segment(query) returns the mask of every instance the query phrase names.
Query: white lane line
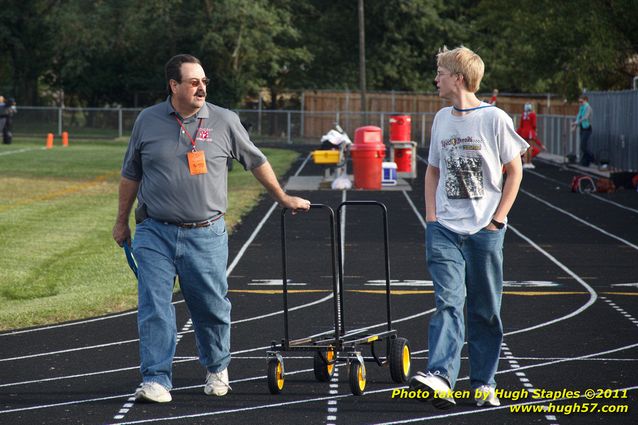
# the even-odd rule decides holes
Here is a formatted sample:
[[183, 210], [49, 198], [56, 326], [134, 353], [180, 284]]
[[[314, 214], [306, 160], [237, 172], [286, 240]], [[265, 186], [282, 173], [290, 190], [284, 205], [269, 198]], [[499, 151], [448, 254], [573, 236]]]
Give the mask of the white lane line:
[[137, 310], [132, 311], [113, 315], [89, 319], [76, 322], [59, 324], [40, 327], [15, 331], [11, 331], [6, 333], [0, 334], [0, 337], [11, 336], [27, 333], [42, 331], [79, 325], [95, 322], [113, 319], [130, 315], [137, 314]]
[[[44, 409], [72, 405], [126, 398], [131, 396], [131, 394], [120, 394], [118, 395], [65, 402], [46, 405], [40, 405], [14, 409], [0, 410], [0, 414]], [[638, 347], [637, 343], [609, 350], [580, 356], [568, 359], [557, 360], [539, 364], [521, 367], [520, 370], [530, 369], [548, 366], [556, 364], [600, 357], [600, 356], [631, 349]], [[290, 404], [297, 404], [300, 402], [309, 402], [327, 400], [335, 398], [341, 398], [354, 396], [351, 394], [345, 394], [329, 397], [323, 397], [319, 399], [304, 400], [297, 402], [290, 402]], [[230, 383], [244, 382], [258, 380], [265, 380], [267, 376], [258, 376], [231, 381]], [[364, 394], [374, 394], [378, 393], [389, 392], [397, 388], [408, 388], [406, 386], [369, 391]], [[171, 391], [180, 391], [203, 387], [203, 385], [192, 386], [175, 388]], [[309, 372], [313, 369], [305, 369], [303, 370], [286, 372], [286, 375], [301, 373]], [[508, 374], [514, 372], [513, 370], [497, 371], [496, 374]], [[620, 388], [617, 390], [629, 390], [638, 389], [638, 386], [629, 388]], [[285, 406], [287, 403], [279, 403], [275, 407]], [[469, 380], [469, 377], [465, 377], [458, 380], [460, 381]], [[150, 419], [139, 423], [155, 421], [157, 419]], [[489, 409], [481, 409], [476, 412], [483, 412]], [[170, 418], [160, 418], [159, 420], [170, 420]], [[252, 408], [246, 408], [243, 410], [255, 410]], [[256, 408], [267, 408], [269, 405]], [[242, 411], [240, 409], [235, 411]]]
[[[515, 403], [504, 405], [498, 407], [484, 408], [476, 408], [473, 410], [436, 415], [397, 421], [378, 423], [372, 425], [394, 425], [418, 422], [422, 422], [436, 420], [445, 419], [462, 416], [487, 413], [493, 413], [497, 411], [509, 409], [513, 406], [522, 406], [531, 405], [554, 402], [569, 400], [577, 400], [579, 399], [566, 397], [553, 400], [554, 399], [547, 399], [537, 400], [519, 403]], [[637, 390], [638, 386], [631, 386], [633, 387], [616, 388], [615, 391], [630, 391]], [[579, 397], [583, 398], [584, 396]]]
[[39, 148], [27, 148], [16, 150], [4, 152], [0, 153], [0, 156], [4, 156], [14, 154], [26, 152], [36, 150], [44, 150], [47, 148], [41, 147]]
[[[48, 356], [73, 352], [97, 349], [139, 342], [139, 338], [133, 339], [95, 345], [90, 346], [73, 348], [64, 350], [53, 351], [15, 357], [0, 359], [0, 362], [4, 362], [28, 359], [38, 357]], [[231, 324], [245, 323], [251, 321], [259, 320], [268, 317], [283, 314], [283, 310], [272, 312], [258, 316], [232, 321]], [[329, 295], [308, 303], [289, 308], [289, 311], [293, 311], [319, 304], [328, 300], [333, 297], [333, 293]], [[195, 332], [189, 329], [189, 330], [178, 332], [178, 337], [182, 335]]]
[[[207, 412], [198, 414], [159, 418], [119, 423], [118, 425], [129, 425], [153, 422], [187, 419], [233, 413], [239, 413], [263, 409], [285, 407], [295, 405], [302, 403], [310, 403], [323, 400], [338, 399], [355, 396], [351, 394], [342, 394], [310, 399], [248, 407], [236, 409], [230, 409], [225, 411]], [[475, 410], [464, 412], [431, 416], [409, 419], [405, 421], [387, 422], [382, 425], [396, 424], [440, 419], [452, 416], [477, 413], [481, 413], [509, 408], [510, 404], [502, 406], [488, 409], [482, 408]], [[606, 351], [575, 357], [578, 359], [593, 357], [633, 348], [638, 346], [638, 343]], [[563, 361], [559, 361], [525, 367], [521, 367], [516, 370], [511, 370], [496, 372], [501, 374], [508, 373], [513, 373], [520, 370], [548, 366]], [[407, 388], [406, 385], [401, 387], [386, 388], [378, 390], [368, 391], [363, 395], [385, 393], [390, 392], [397, 388]], [[638, 389], [638, 385], [633, 387], [619, 388], [619, 391], [626, 390], [628, 391]], [[541, 400], [537, 403], [545, 403], [553, 400]], [[468, 376], [459, 380], [469, 380]], [[565, 361], [570, 361], [575, 359], [571, 359]], [[523, 404], [531, 404], [529, 403], [520, 403]]]
[[638, 326], [638, 320], [624, 309], [618, 306], [611, 300], [606, 297], [601, 297], [601, 301], [602, 300], [609, 304], [609, 306], [613, 308], [625, 317], [635, 325]]
[[414, 204], [410, 197], [408, 195], [406, 191], [402, 191], [402, 192], [415, 214], [422, 225], [424, 229], [427, 229], [427, 225], [422, 215]]
[[[517, 230], [514, 226], [508, 225], [508, 229], [510, 229], [520, 237], [571, 276], [589, 292], [590, 296], [589, 300], [579, 308], [571, 313], [553, 320], [529, 327], [510, 332], [504, 334], [504, 336], [513, 335], [519, 333], [528, 332], [532, 330], [551, 325], [578, 315], [591, 306], [597, 300], [597, 294], [585, 281], [537, 244]], [[427, 350], [415, 351], [411, 354], [419, 354], [427, 352], [429, 351]], [[420, 214], [415, 209], [415, 214], [420, 217]]]
[[[78, 375], [65, 376], [54, 378], [48, 378], [37, 380], [12, 383], [0, 385], [0, 387], [5, 387], [26, 384], [30, 384], [50, 381], [76, 378], [80, 377], [119, 372], [129, 370], [139, 369], [139, 365], [134, 367], [130, 367], [90, 373]], [[432, 313], [435, 309], [431, 309], [424, 312], [416, 313], [416, 314], [399, 318], [393, 321], [395, 323], [399, 323], [407, 321]], [[233, 358], [238, 355], [257, 351], [271, 349], [270, 345], [245, 349], [232, 352], [231, 354]], [[371, 326], [368, 328], [361, 328], [353, 330], [352, 332], [372, 329], [380, 327], [386, 326], [388, 322], [382, 322]], [[181, 363], [193, 361], [198, 361], [198, 357], [190, 357], [180, 360], [172, 362], [175, 363]], [[310, 335], [310, 337], [315, 337], [327, 334], [334, 331], [328, 331]], [[188, 387], [189, 388], [196, 388], [204, 385], [198, 385], [200, 386]], [[262, 355], [259, 359], [265, 359]], [[180, 334], [184, 334], [188, 332], [183, 332]]]
[[[508, 224], [508, 228], [510, 229], [519, 236], [563, 270], [571, 276], [589, 292], [590, 296], [587, 302], [575, 310], [568, 314], [562, 316], [533, 326], [504, 333], [504, 336], [509, 336], [530, 331], [549, 326], [576, 316], [590, 307], [595, 303], [598, 297], [596, 292], [581, 278], [566, 266], [530, 239], [525, 236], [512, 226]], [[413, 354], [419, 354], [429, 351], [427, 350], [420, 351], [414, 351]]]
[[620, 237], [608, 232], [601, 228], [588, 222], [573, 214], [565, 210], [555, 206], [539, 197], [523, 189], [520, 189], [520, 193], [521, 192], [534, 199], [546, 205], [551, 208], [556, 210], [578, 221], [583, 224], [596, 230], [629, 246], [634, 249], [638, 250], [638, 246]]
[[[535, 390], [534, 386], [524, 372], [520, 370], [520, 366], [517, 361], [513, 357], [512, 353], [510, 349], [504, 341], [502, 345], [503, 354], [505, 354], [510, 365], [511, 369], [517, 369], [515, 373], [516, 376], [526, 391], [527, 390], [530, 394]], [[550, 422], [550, 425], [560, 425], [556, 417], [548, 414], [549, 415], [545, 415], [545, 419]]]

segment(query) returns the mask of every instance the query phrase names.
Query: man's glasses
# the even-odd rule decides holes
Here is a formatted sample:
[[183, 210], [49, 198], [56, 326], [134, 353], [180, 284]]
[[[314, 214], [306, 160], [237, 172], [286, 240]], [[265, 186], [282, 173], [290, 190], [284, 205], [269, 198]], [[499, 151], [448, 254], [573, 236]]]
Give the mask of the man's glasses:
[[189, 84], [193, 87], [199, 87], [200, 84], [203, 84], [204, 86], [208, 86], [211, 80], [205, 77], [201, 80], [197, 79], [191, 79], [187, 81], [182, 81], [181, 83]]

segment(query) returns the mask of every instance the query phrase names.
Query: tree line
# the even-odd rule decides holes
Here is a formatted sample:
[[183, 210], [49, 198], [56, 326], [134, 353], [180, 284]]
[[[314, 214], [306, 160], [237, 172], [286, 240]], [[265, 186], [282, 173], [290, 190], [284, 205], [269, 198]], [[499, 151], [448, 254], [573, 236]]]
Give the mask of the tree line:
[[[272, 93], [273, 106], [279, 92], [306, 89], [359, 89], [357, 0], [4, 0], [0, 9], [0, 94], [16, 98], [21, 105], [103, 106], [108, 105], [145, 106], [165, 97], [164, 64], [175, 53], [190, 53], [200, 58], [210, 79], [209, 100], [227, 107], [235, 107], [246, 97], [265, 87]], [[451, 48], [462, 44], [478, 52], [487, 64], [482, 91], [498, 88], [502, 92], [555, 93], [573, 100], [582, 90], [629, 89], [633, 76], [638, 74], [638, 10], [635, 0], [517, 0], [366, 0], [365, 7], [367, 90], [432, 91], [436, 53], [444, 44]]]

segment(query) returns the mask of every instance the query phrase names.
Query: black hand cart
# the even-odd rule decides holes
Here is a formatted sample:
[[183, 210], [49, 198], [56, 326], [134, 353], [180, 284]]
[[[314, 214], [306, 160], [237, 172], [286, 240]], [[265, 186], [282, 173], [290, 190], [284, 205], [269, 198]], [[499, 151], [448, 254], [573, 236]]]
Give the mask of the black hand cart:
[[[362, 395], [367, 384], [365, 362], [373, 362], [380, 366], [389, 366], [391, 378], [395, 383], [405, 383], [410, 375], [411, 357], [409, 340], [397, 336], [397, 331], [392, 329], [391, 314], [390, 278], [387, 209], [382, 203], [375, 201], [345, 201], [338, 206], [336, 218], [332, 208], [323, 204], [311, 204], [311, 211], [321, 209], [327, 211], [330, 226], [332, 278], [334, 309], [334, 330], [310, 337], [291, 340], [289, 333], [286, 233], [286, 208], [281, 213], [281, 231], [283, 278], [283, 307], [284, 337], [279, 344], [273, 340], [271, 348], [267, 353], [267, 377], [269, 390], [273, 394], [279, 394], [284, 388], [285, 374], [283, 352], [303, 351], [314, 352], [313, 367], [315, 378], [322, 382], [331, 381], [337, 362], [345, 361], [348, 368], [348, 378], [351, 391], [356, 395]], [[348, 205], [355, 206], [375, 206], [381, 209], [383, 214], [386, 293], [387, 328], [383, 331], [374, 333], [367, 329], [346, 331], [343, 289], [344, 284], [340, 223], [341, 209]], [[386, 343], [386, 357], [379, 356], [377, 346], [382, 343]], [[361, 350], [362, 346], [369, 346], [371, 356], [364, 357]]]

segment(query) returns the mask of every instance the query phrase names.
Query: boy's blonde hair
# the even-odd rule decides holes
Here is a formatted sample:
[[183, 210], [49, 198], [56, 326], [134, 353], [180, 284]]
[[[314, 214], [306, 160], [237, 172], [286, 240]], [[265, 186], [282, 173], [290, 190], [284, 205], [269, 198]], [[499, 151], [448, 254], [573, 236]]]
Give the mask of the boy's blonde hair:
[[463, 76], [466, 88], [469, 92], [476, 93], [479, 89], [481, 80], [484, 74], [484, 63], [478, 55], [468, 48], [461, 46], [449, 51], [445, 45], [437, 54], [437, 66], [443, 67], [447, 69], [453, 74], [460, 74]]

